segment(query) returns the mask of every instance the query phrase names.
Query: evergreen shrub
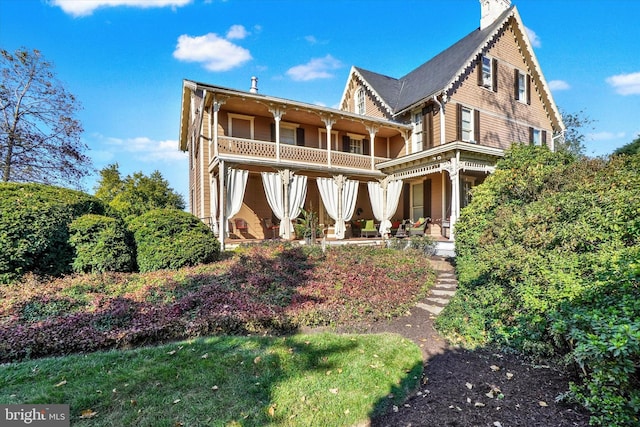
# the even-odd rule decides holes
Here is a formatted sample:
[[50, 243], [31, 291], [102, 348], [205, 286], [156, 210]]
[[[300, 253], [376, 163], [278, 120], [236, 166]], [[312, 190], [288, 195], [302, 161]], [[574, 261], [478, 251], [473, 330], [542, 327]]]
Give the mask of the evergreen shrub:
[[0, 183], [0, 255], [0, 283], [12, 282], [28, 272], [47, 275], [57, 275], [71, 271], [74, 252], [68, 241], [69, 237], [69, 224], [76, 218], [87, 213], [104, 214], [104, 204], [97, 199], [82, 192], [43, 184], [7, 183]]
[[100, 215], [89, 214], [79, 217], [70, 224], [70, 244], [75, 250], [75, 257], [73, 263], [73, 268], [75, 272], [93, 273], [113, 271], [118, 272], [131, 272], [136, 270], [135, 242], [131, 233], [126, 228], [123, 222], [118, 219]]
[[189, 266], [216, 261], [219, 258], [220, 246], [211, 229], [190, 213], [174, 209], [157, 209], [148, 212], [131, 220], [128, 225], [134, 235], [137, 251], [137, 263], [140, 272], [147, 272], [162, 269], [175, 269], [185, 266]]

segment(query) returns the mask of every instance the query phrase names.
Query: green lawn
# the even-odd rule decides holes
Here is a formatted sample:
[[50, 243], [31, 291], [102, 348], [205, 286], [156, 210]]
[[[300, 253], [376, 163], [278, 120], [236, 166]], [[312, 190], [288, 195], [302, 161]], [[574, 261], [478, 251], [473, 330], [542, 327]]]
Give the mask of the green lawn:
[[284, 426], [349, 426], [366, 420], [372, 415], [402, 401], [408, 392], [414, 388], [422, 370], [421, 353], [415, 344], [396, 335], [339, 335], [326, 333], [315, 335], [297, 335], [289, 337], [211, 337], [153, 347], [50, 358], [0, 365], [0, 402], [7, 404], [30, 403], [70, 403], [72, 425], [85, 426]]

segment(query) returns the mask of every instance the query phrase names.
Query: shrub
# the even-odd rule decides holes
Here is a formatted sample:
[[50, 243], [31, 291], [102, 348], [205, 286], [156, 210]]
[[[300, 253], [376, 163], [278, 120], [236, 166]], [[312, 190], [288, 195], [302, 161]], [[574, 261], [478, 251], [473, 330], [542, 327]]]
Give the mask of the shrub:
[[638, 420], [632, 416], [640, 407], [638, 392], [639, 318], [637, 273], [620, 266], [640, 265], [640, 192], [640, 156], [624, 156], [601, 159], [572, 160], [566, 153], [554, 154], [544, 148], [515, 146], [498, 166], [497, 171], [474, 190], [472, 203], [462, 211], [456, 226], [456, 266], [459, 282], [458, 292], [436, 322], [441, 331], [469, 345], [499, 344], [540, 356], [562, 356], [578, 366], [584, 383], [572, 385], [572, 395], [593, 412], [592, 423], [600, 425], [637, 425]]
[[137, 249], [137, 264], [141, 272], [147, 272], [162, 269], [172, 269], [215, 261], [219, 257], [220, 244], [208, 227], [192, 214], [183, 211], [172, 209], [159, 209], [153, 210], [133, 219], [129, 224], [129, 229], [133, 232]]
[[120, 220], [110, 217], [92, 214], [86, 214], [73, 221], [70, 226], [70, 244], [75, 250], [75, 257], [73, 263], [73, 269], [77, 272], [93, 273], [110, 271], [119, 272], [128, 272], [135, 271], [135, 243], [131, 234]]
[[69, 233], [68, 226], [75, 218], [88, 213], [102, 214], [105, 210], [102, 202], [93, 197], [78, 191], [40, 184], [0, 183], [0, 268], [0, 283], [8, 283], [31, 271], [38, 274], [55, 275], [71, 271], [71, 266], [73, 259], [73, 248], [68, 244]]

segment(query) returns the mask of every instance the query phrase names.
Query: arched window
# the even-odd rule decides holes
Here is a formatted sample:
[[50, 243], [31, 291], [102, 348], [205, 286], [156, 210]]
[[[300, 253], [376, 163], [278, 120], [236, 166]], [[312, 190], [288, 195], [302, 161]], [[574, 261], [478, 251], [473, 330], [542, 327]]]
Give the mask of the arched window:
[[355, 113], [360, 114], [364, 115], [365, 113], [365, 95], [364, 90], [365, 89], [361, 88], [356, 92], [355, 101]]

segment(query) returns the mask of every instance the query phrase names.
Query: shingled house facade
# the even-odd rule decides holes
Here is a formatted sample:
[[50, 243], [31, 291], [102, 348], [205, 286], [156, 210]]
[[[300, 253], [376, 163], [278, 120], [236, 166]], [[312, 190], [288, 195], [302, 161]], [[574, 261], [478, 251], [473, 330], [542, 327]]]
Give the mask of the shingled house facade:
[[351, 237], [350, 225], [357, 219], [375, 219], [384, 235], [398, 221], [430, 217], [429, 234], [454, 240], [455, 224], [461, 209], [470, 201], [470, 190], [494, 170], [496, 162], [513, 143], [548, 145], [553, 151], [555, 138], [563, 134], [564, 126], [516, 8], [507, 0], [481, 0], [481, 27], [403, 77], [395, 78], [352, 66], [338, 110], [259, 94], [255, 78], [248, 92], [185, 80], [183, 86], [180, 139], [180, 149], [190, 153], [190, 211], [212, 226], [219, 235], [245, 238], [294, 237], [292, 222], [302, 210], [318, 212], [320, 222], [330, 229], [330, 235], [338, 239]]

